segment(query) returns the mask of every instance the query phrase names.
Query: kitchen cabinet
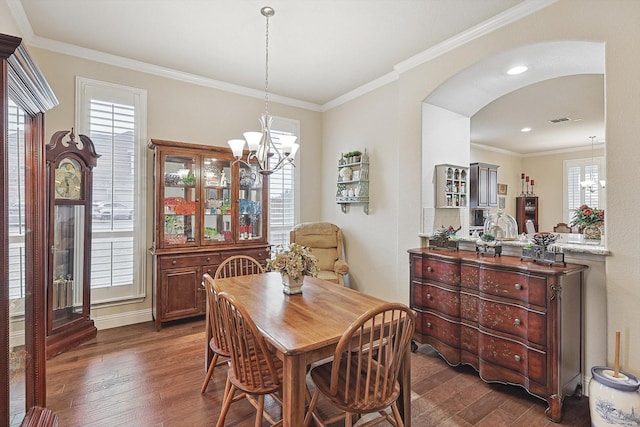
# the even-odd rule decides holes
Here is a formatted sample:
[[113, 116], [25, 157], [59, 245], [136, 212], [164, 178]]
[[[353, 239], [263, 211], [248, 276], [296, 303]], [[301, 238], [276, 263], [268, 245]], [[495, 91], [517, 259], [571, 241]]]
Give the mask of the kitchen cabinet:
[[153, 309], [156, 329], [160, 329], [164, 322], [205, 314], [205, 291], [202, 285], [202, 274], [207, 273], [213, 276], [219, 263], [233, 255], [249, 255], [264, 264], [268, 256], [267, 227], [268, 177], [260, 174], [257, 167], [234, 161], [231, 150], [226, 148], [152, 139], [148, 145], [154, 152], [154, 242], [151, 250], [154, 263]]
[[581, 383], [581, 292], [585, 266], [574, 264], [557, 267], [522, 262], [519, 257], [478, 257], [475, 252], [463, 251], [445, 253], [427, 248], [410, 249], [410, 304], [417, 314], [415, 341], [431, 345], [450, 365], [467, 364], [475, 368], [484, 381], [520, 385], [533, 395], [548, 401], [547, 416], [553, 421], [560, 422], [563, 398], [575, 392]]
[[537, 232], [539, 229], [538, 224], [539, 220], [538, 215], [538, 196], [520, 196], [516, 198], [516, 220], [518, 227], [518, 234], [527, 233], [526, 224], [527, 220], [531, 220]]
[[485, 163], [472, 163], [470, 166], [470, 177], [469, 206], [472, 208], [489, 208], [498, 207], [498, 191], [497, 170], [499, 166]]
[[435, 180], [436, 184], [435, 193], [436, 200], [435, 205], [436, 208], [458, 208], [467, 207], [468, 171], [467, 167], [445, 164], [435, 165]]

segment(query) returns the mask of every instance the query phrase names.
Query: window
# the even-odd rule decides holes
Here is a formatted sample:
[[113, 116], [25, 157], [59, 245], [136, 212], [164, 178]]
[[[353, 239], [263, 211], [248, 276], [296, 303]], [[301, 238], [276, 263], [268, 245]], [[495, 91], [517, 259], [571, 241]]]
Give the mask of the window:
[[140, 297], [144, 295], [145, 249], [146, 194], [145, 190], [146, 106], [146, 91], [77, 77], [76, 83], [78, 122], [77, 133], [88, 135], [94, 143], [96, 152], [100, 155], [93, 173], [91, 280], [92, 294], [91, 299], [92, 303]]
[[604, 157], [590, 159], [565, 160], [563, 165], [564, 169], [564, 217], [567, 223], [570, 223], [573, 217], [573, 213], [581, 204], [586, 204], [591, 207], [605, 209], [604, 187], [600, 185], [591, 190], [581, 187], [580, 181], [591, 180], [597, 182], [604, 182], [606, 178], [604, 166]]
[[[286, 166], [269, 176], [269, 240], [270, 244], [289, 244], [290, 231], [298, 221], [299, 215], [299, 199], [298, 195], [299, 181], [298, 175], [296, 172], [297, 168], [290, 166]], [[279, 147], [279, 135], [294, 135], [299, 136], [299, 121], [274, 117], [273, 123], [271, 127], [271, 134], [273, 143]]]

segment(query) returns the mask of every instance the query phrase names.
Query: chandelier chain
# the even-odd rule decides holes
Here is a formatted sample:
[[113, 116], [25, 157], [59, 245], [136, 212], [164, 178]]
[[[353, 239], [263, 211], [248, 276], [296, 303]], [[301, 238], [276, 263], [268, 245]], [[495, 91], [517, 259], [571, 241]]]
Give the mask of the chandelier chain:
[[269, 78], [269, 15], [266, 15], [266, 26], [265, 37], [266, 41], [265, 46], [265, 114], [268, 114], [268, 109], [269, 95], [268, 91], [269, 87], [268, 88]]

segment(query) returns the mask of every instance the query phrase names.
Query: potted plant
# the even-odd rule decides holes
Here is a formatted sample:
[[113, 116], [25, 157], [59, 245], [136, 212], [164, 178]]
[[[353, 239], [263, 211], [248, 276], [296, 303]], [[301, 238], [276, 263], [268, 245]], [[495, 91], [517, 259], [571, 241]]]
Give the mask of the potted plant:
[[497, 240], [494, 234], [486, 232], [476, 241], [476, 252], [482, 254], [489, 254], [494, 256], [501, 255], [502, 246], [501, 242]]
[[429, 240], [429, 247], [436, 249], [458, 250], [458, 238], [456, 234], [462, 227], [458, 227], [457, 229], [450, 225], [448, 228], [442, 227], [434, 232], [433, 236]]
[[267, 271], [277, 271], [281, 273], [284, 287], [283, 291], [288, 294], [294, 294], [301, 293], [304, 276], [309, 276], [316, 277], [318, 273], [318, 262], [316, 258], [307, 247], [294, 243], [292, 243], [286, 246], [278, 245], [271, 252], [271, 256], [266, 262]]
[[352, 152], [353, 154], [353, 161], [354, 163], [358, 163], [361, 161], [361, 157], [362, 153], [359, 151], [357, 150]]
[[592, 208], [585, 204], [583, 204], [574, 210], [572, 220], [570, 224], [572, 227], [576, 225], [583, 234], [583, 236], [586, 241], [599, 241], [601, 238], [602, 230], [601, 228], [604, 222], [604, 209]]

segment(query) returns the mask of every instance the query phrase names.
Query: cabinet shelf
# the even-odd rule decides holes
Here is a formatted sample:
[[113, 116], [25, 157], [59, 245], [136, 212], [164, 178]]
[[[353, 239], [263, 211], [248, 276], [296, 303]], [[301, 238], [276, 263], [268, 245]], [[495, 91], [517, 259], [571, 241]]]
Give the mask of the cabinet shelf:
[[349, 204], [362, 204], [365, 215], [369, 213], [369, 159], [366, 148], [359, 162], [347, 163], [343, 163], [343, 158], [337, 164], [338, 176], [336, 182], [336, 203], [339, 204], [342, 212], [347, 213]]
[[436, 199], [435, 208], [464, 208], [468, 206], [467, 190], [469, 186], [468, 180], [469, 176], [467, 167], [447, 164], [441, 164], [435, 166], [436, 180], [436, 187], [435, 195]]

